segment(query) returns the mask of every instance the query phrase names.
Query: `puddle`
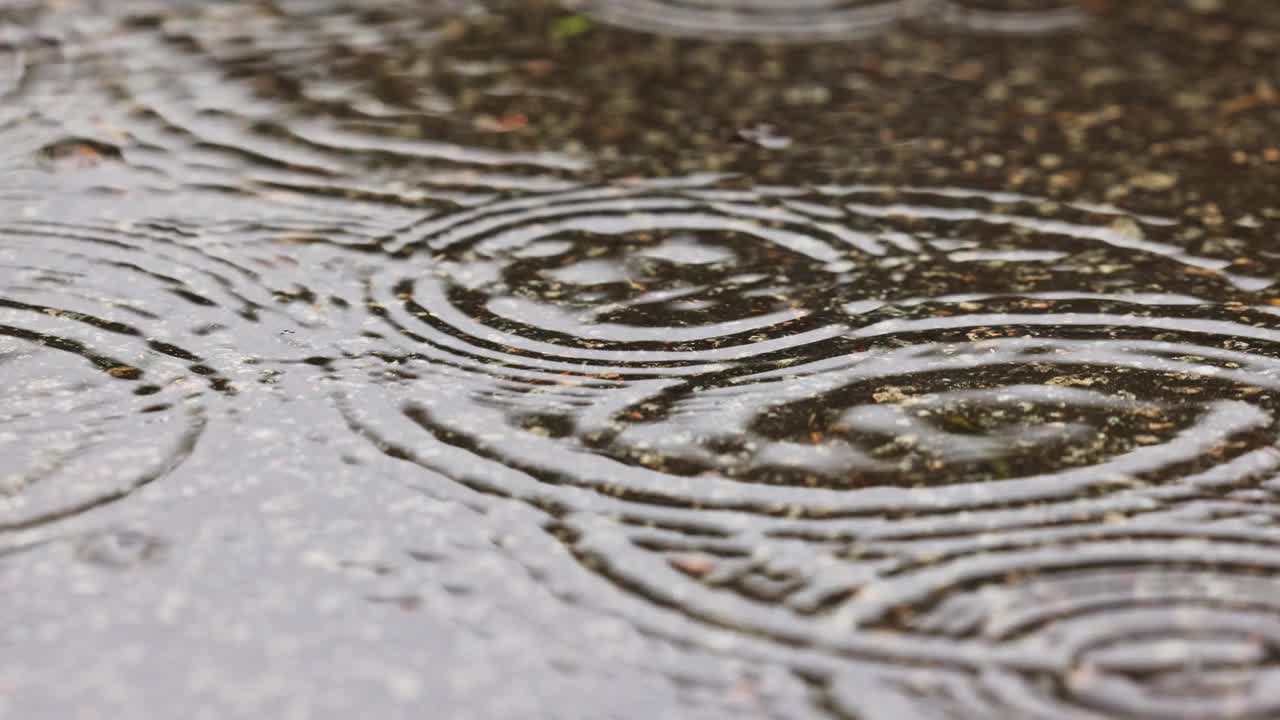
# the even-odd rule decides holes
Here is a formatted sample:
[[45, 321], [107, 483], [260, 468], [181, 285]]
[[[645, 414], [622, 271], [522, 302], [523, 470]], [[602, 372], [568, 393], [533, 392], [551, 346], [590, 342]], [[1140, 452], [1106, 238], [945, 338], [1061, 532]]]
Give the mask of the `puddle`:
[[[638, 697], [675, 717], [1268, 717], [1277, 713], [1277, 475], [1280, 471], [1280, 252], [1276, 252], [1279, 94], [1265, 72], [1280, 54], [1280, 30], [1264, 2], [618, 0], [614, 2], [397, 2], [96, 3], [86, 0], [0, 9], [0, 473], [0, 583], [16, 600], [0, 638], [25, 664], [0, 664], [0, 712], [69, 714], [100, 704], [118, 715], [200, 701], [228, 716], [407, 716], [432, 696], [455, 717], [633, 717]], [[75, 668], [47, 654], [57, 638], [82, 654], [118, 647], [103, 665]], [[546, 694], [557, 687], [577, 694], [569, 711]], [[60, 694], [57, 676], [87, 677]]]

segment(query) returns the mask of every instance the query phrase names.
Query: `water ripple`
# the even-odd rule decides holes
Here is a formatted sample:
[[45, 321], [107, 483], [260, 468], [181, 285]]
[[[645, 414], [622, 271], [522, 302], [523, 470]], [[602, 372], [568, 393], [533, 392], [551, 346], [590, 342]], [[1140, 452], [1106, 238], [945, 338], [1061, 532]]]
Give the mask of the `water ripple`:
[[[89, 15], [82, 24], [45, 22], [49, 28], [6, 26], [0, 40], [0, 136], [6, 140], [1, 161], [10, 171], [2, 187], [5, 196], [34, 201], [73, 189], [148, 199], [210, 191], [220, 196], [327, 198], [332, 207], [351, 201], [421, 209], [491, 197], [494, 191], [570, 189], [589, 161], [560, 153], [497, 147], [500, 130], [471, 127], [471, 117], [458, 117], [448, 89], [462, 76], [472, 85], [484, 82], [473, 70], [447, 63], [416, 90], [381, 65], [392, 62], [384, 48], [410, 42], [416, 52], [431, 52], [464, 17], [447, 2], [406, 22], [356, 10], [317, 15], [257, 2], [240, 5], [219, 4], [150, 13], [141, 5], [115, 14]], [[494, 86], [505, 83], [495, 69]]]
[[[1280, 713], [1277, 677], [1280, 522], [1280, 307], [1271, 215], [1228, 224], [1219, 206], [1183, 187], [1203, 211], [1172, 217], [1026, 194], [918, 184], [781, 185], [728, 174], [606, 180], [631, 154], [687, 142], [696, 159], [717, 153], [721, 135], [756, 141], [748, 156], [785, 158], [789, 137], [772, 137], [737, 108], [697, 117], [654, 108], [678, 133], [646, 132], [648, 86], [692, 74], [664, 104], [702, 99], [701, 77], [668, 42], [653, 61], [664, 70], [624, 88], [568, 65], [580, 24], [537, 2], [490, 23], [504, 3], [317, 3], [300, 0], [174, 5], [143, 0], [125, 11], [96, 2], [85, 23], [30, 5], [0, 11], [0, 250], [0, 534], [26, 538], [127, 497], [139, 502], [215, 440], [217, 424], [269, 418], [257, 441], [297, 434], [329, 441], [316, 409], [330, 398], [358, 449], [340, 454], [352, 467], [374, 458], [423, 492], [522, 509], [569, 566], [555, 597], [598, 606], [681, 643], [691, 636], [748, 659], [782, 660], [837, 709], [859, 717], [1269, 717]], [[637, 32], [722, 38], [840, 39], [907, 23], [1024, 36], [1072, 29], [1086, 20], [1085, 4], [1055, 0], [623, 0], [559, 4]], [[81, 560], [120, 570], [162, 559], [169, 543], [144, 532], [91, 531], [75, 549]], [[1225, 117], [1275, 100], [1264, 86], [1219, 106]], [[729, 72], [745, 97], [757, 90], [756, 64]], [[1081, 117], [1028, 102], [1023, 110], [1069, 126]], [[728, 44], [697, 61], [719, 69], [738, 67]], [[768, 69], [795, 47], [744, 50]], [[527, 43], [491, 58], [489, 43], [528, 32]], [[598, 32], [573, 52], [593, 53], [622, 37]], [[798, 117], [828, 93], [794, 89]], [[984, 70], [962, 62], [947, 72], [974, 79]], [[898, 168], [892, 177], [956, 177]], [[603, 147], [597, 159], [573, 152], [578, 143]], [[866, 57], [839, 72], [871, 71]], [[1170, 173], [1137, 184], [1184, 182]], [[875, 178], [876, 166], [839, 176]]]
[[[0, 289], [0, 352], [8, 379], [1, 441], [5, 448], [0, 469], [3, 499], [2, 530], [26, 529], [64, 518], [122, 498], [173, 471], [191, 453], [206, 423], [203, 397], [209, 393], [231, 393], [230, 381], [211, 365], [217, 362], [177, 343], [171, 329], [160, 328], [173, 305], [214, 306], [218, 295], [172, 274], [182, 270], [163, 261], [170, 258], [143, 255], [107, 230], [32, 225], [0, 229], [0, 254], [5, 280]], [[117, 273], [131, 278], [132, 288], [99, 280]], [[48, 245], [34, 253], [31, 245]]]
[[[1272, 640], [1241, 631], [1273, 622], [1275, 612], [1246, 598], [1265, 597], [1275, 579], [1257, 549], [1277, 542], [1272, 521], [1246, 523], [1243, 500], [1205, 509], [1209, 498], [1265, 493], [1280, 463], [1275, 434], [1280, 382], [1280, 326], [1268, 307], [1271, 277], [1240, 273], [1175, 221], [1094, 205], [1060, 205], [1032, 197], [921, 187], [733, 188], [708, 177], [594, 188], [485, 205], [424, 220], [384, 246], [403, 262], [369, 277], [367, 302], [397, 348], [360, 361], [378, 389], [336, 395], [349, 426], [391, 456], [449, 477], [476, 492], [529, 502], [552, 515], [551, 528], [585, 564], [622, 590], [687, 619], [733, 629], [807, 659], [847, 655], [874, 662], [892, 679], [922, 663], [946, 669], [906, 700], [917, 707], [951, 702], [971, 715], [1189, 717], [1214, 709], [1243, 717], [1268, 712], [1272, 701], [1261, 688]], [[1200, 580], [1177, 584], [1183, 592], [1146, 599], [1179, 573]], [[1134, 654], [1148, 640], [1168, 650], [1156, 660]], [[1177, 683], [1185, 705], [1156, 698]]]
[[[224, 228], [206, 221], [192, 227], [182, 221], [77, 219], [68, 211], [63, 219], [11, 220], [0, 226], [0, 353], [8, 379], [0, 442], [3, 446], [0, 531], [35, 528], [123, 498], [174, 471], [195, 447], [206, 425], [233, 410], [245, 392], [276, 383], [283, 368], [324, 355], [353, 333], [342, 325], [343, 310], [359, 303], [357, 295], [345, 300], [341, 277], [328, 281], [318, 258], [335, 251], [331, 245], [307, 249], [307, 231], [324, 231], [313, 221], [290, 228], [275, 211], [276, 225], [256, 223], [250, 214]], [[325, 234], [326, 239], [360, 238], [357, 227]], [[307, 262], [306, 285], [296, 271]]]
[[579, 0], [567, 4], [585, 11], [604, 22], [639, 31], [683, 36], [729, 38], [762, 38], [787, 40], [846, 39], [871, 34], [907, 20], [927, 20], [973, 32], [1026, 35], [1055, 32], [1080, 26], [1086, 17], [1078, 5], [1068, 0], [1043, 0], [1028, 3], [1002, 2], [994, 8], [964, 0], [805, 0], [801, 2], [772, 0]]

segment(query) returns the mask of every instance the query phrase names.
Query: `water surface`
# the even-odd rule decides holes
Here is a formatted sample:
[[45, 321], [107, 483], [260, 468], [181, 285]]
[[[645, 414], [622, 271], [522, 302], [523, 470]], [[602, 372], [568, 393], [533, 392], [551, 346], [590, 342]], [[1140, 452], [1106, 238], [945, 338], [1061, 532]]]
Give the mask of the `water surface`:
[[1276, 249], [1280, 28], [1268, 2], [1053, 0], [578, 0], [574, 2], [20, 2], [0, 11], [0, 583], [0, 717], [444, 717], [1265, 718], [1280, 715], [1280, 537], [1276, 530], [1280, 468], [1280, 249]]

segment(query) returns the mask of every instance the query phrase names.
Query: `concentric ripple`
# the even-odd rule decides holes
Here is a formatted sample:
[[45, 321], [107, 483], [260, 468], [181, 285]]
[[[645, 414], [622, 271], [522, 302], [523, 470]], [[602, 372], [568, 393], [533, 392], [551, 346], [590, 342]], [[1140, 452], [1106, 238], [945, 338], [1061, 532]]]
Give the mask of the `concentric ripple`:
[[152, 373], [106, 356], [96, 355], [77, 342], [4, 326], [0, 330], [5, 373], [13, 380], [4, 394], [3, 431], [0, 436], [4, 459], [0, 466], [0, 530], [27, 529], [67, 517], [122, 498], [174, 470], [193, 449], [205, 421], [191, 399], [200, 393], [147, 383]]
[[[732, 190], [696, 180], [602, 188], [499, 203], [426, 221], [389, 248], [427, 266], [420, 274], [387, 273], [371, 278], [369, 305], [410, 343], [400, 358], [450, 368], [458, 397], [412, 399], [404, 410], [419, 425], [452, 434], [502, 427], [530, 439], [492, 451], [559, 477], [566, 462], [576, 483], [682, 504], [775, 507], [822, 515], [1036, 501], [1127, 483], [1168, 482], [1272, 445], [1280, 343], [1274, 313], [1249, 305], [1270, 279], [1231, 274], [1229, 262], [1192, 251], [1167, 220], [1126, 216], [1108, 208], [1048, 206], [1029, 197], [925, 189], [845, 188]], [[1200, 298], [1162, 292], [1165, 279], [1196, 291]]]
[[[297, 282], [296, 267], [316, 255], [295, 248], [285, 256], [273, 239], [300, 235], [254, 225], [249, 215], [233, 228], [239, 252], [235, 260], [226, 257], [218, 226], [207, 224], [196, 232], [179, 221], [73, 221], [68, 212], [65, 219], [9, 220], [0, 229], [0, 361], [7, 378], [0, 430], [0, 496], [3, 500], [0, 531], [35, 528], [121, 499], [174, 471], [192, 452], [206, 425], [236, 395], [280, 374], [280, 363], [296, 363], [332, 350], [326, 331], [346, 304], [336, 283], [325, 285], [320, 265], [310, 266], [306, 285]], [[276, 247], [277, 256], [260, 251]]]
[[[912, 631], [963, 642], [970, 637], [991, 645], [1004, 658], [1003, 667], [985, 670], [980, 676], [980, 690], [955, 698], [971, 714], [1029, 717], [1139, 717], [1181, 719], [1213, 717], [1271, 717], [1280, 712], [1280, 697], [1275, 690], [1280, 631], [1276, 570], [1250, 545], [1187, 542], [1184, 546], [1114, 540], [1064, 548], [1071, 554], [1040, 551], [1013, 553], [984, 563], [978, 558], [950, 570], [957, 576], [974, 572], [963, 594], [952, 594], [917, 617], [900, 608]], [[945, 688], [935, 688], [935, 703], [945, 697]]]
[[767, 338], [830, 335], [830, 315], [848, 298], [864, 298], [878, 292], [864, 271], [888, 251], [885, 244], [867, 235], [784, 207], [740, 204], [734, 193], [692, 188], [601, 188], [495, 204], [425, 223], [392, 249], [401, 254], [431, 253], [430, 274], [392, 280], [391, 295], [414, 299], [403, 308], [417, 319], [469, 338], [478, 345], [510, 348], [518, 354], [574, 362], [666, 365], [710, 362], [768, 351]]
[[[489, 205], [426, 220], [388, 246], [419, 273], [394, 269], [370, 277], [368, 303], [399, 348], [366, 366], [393, 393], [342, 394], [338, 401], [352, 428], [392, 455], [484, 493], [522, 499], [554, 514], [553, 529], [589, 567], [657, 608], [815, 653], [858, 656], [895, 668], [925, 663], [949, 668], [907, 704], [954, 702], [971, 716], [1126, 717], [1266, 716], [1273, 608], [1250, 601], [1274, 587], [1274, 569], [1247, 560], [1278, 540], [1269, 526], [1237, 519], [1280, 467], [1276, 420], [1280, 413], [1280, 325], [1269, 300], [1274, 278], [1244, 274], [1194, 227], [1097, 205], [1049, 203], [1029, 196], [919, 187], [731, 188], [715, 177], [605, 187]], [[1144, 658], [1136, 649], [1149, 641], [1168, 651], [1161, 659]], [[1176, 686], [1187, 710], [1158, 696]], [[1181, 590], [1155, 602], [1145, 596], [1176, 585]]]
[[[4, 510], [0, 530], [28, 529], [116, 501], [173, 471], [192, 451], [206, 422], [202, 396], [210, 392], [230, 392], [230, 384], [200, 354], [171, 342], [175, 330], [165, 322], [180, 322], [181, 315], [166, 315], [174, 305], [212, 306], [215, 302], [172, 273], [180, 268], [163, 267], [107, 229], [91, 230], [32, 223], [24, 227], [6, 226], [0, 235], [0, 260], [5, 280], [0, 290], [0, 352], [6, 377], [0, 470]], [[133, 286], [99, 281], [116, 273], [129, 277]], [[35, 252], [32, 246], [51, 245]]]
[[976, 32], [1022, 34], [1054, 32], [1080, 25], [1086, 18], [1077, 4], [1068, 0], [1042, 0], [1027, 2], [976, 3], [964, 0], [803, 0], [799, 2], [780, 0], [579, 0], [569, 3], [606, 22], [631, 29], [654, 33], [702, 37], [761, 38], [790, 40], [843, 39], [872, 33], [906, 20], [930, 20]]
[[[177, 469], [218, 411], [236, 413], [233, 392], [277, 386], [291, 366], [318, 365], [368, 341], [347, 323], [360, 301], [344, 282], [356, 275], [360, 255], [411, 218], [490, 199], [497, 189], [573, 186], [564, 176], [583, 164], [549, 153], [511, 153], [431, 141], [380, 125], [427, 117], [420, 106], [397, 111], [369, 96], [359, 110], [339, 103], [324, 88], [368, 81], [351, 68], [379, 57], [360, 50], [360, 30], [384, 40], [407, 32], [423, 47], [435, 37], [415, 30], [432, 27], [456, 8], [442, 3], [407, 27], [355, 8], [321, 17], [270, 3], [172, 7], [135, 3], [96, 7], [69, 12], [38, 4], [0, 10], [0, 168], [0, 315], [0, 337], [11, 378], [3, 430], [3, 530], [35, 528], [126, 496]], [[324, 55], [340, 46], [351, 52], [342, 60]], [[349, 86], [339, 94], [350, 101], [358, 93]]]
[[[1275, 33], [1225, 3], [1109, 3], [1104, 0], [79, 0], [18, 0], [0, 7], [0, 554], [38, 588], [94, 588], [104, 628], [149, 595], [110, 592], [131, 571], [155, 567], [167, 623], [194, 575], [182, 553], [259, 542], [263, 563], [208, 565], [250, 575], [269, 567], [300, 583], [285, 595], [342, 588], [290, 563], [364, 570], [374, 629], [413, 629], [418, 610], [500, 624], [524, 621], [521, 604], [467, 593], [539, 587], [534, 624], [607, 617], [602, 638], [662, 638], [796, 674], [824, 711], [859, 719], [1280, 718], [1280, 217], [1264, 191], [1280, 164], [1269, 129], [1280, 95], [1256, 71], [1274, 60]], [[175, 499], [242, 469], [254, 476], [190, 502], [263, 516], [201, 519], [198, 547], [173, 534]], [[32, 643], [74, 631], [75, 601], [41, 611]], [[480, 553], [504, 562], [483, 584], [437, 578], [437, 551], [467, 579]], [[396, 703], [438, 686], [372, 663]], [[120, 573], [89, 578], [30, 550], [80, 534], [60, 558]], [[280, 603], [241, 603], [234, 593], [201, 601], [268, 622]], [[295, 524], [289, 513], [352, 509], [343, 499], [368, 489], [357, 513]], [[399, 655], [414, 643], [386, 644], [358, 632], [367, 653]], [[754, 685], [743, 690], [748, 715], [776, 710]], [[384, 478], [433, 496], [428, 503], [373, 484]], [[411, 574], [389, 556], [400, 542], [421, 565]], [[367, 534], [352, 564], [327, 553]], [[435, 513], [465, 506], [465, 521], [437, 524]], [[506, 566], [529, 574], [512, 587]]]
[[[76, 34], [57, 28], [45, 28], [33, 19], [21, 18], [31, 26], [5, 23], [0, 15], [0, 133], [4, 146], [0, 153], [0, 165], [5, 171], [4, 183], [0, 185], [0, 200], [33, 200], [41, 198], [52, 189], [51, 174], [59, 170], [74, 169], [68, 184], [84, 183], [97, 186], [119, 165], [120, 148], [91, 122], [66, 121], [84, 115], [73, 110], [92, 85], [87, 67], [91, 54]], [[144, 175], [134, 179], [142, 187], [146, 187], [152, 179]]]
[[1215, 464], [1233, 441], [1242, 449], [1270, 445], [1274, 411], [1266, 393], [1273, 388], [1280, 365], [1239, 352], [1210, 350], [1191, 343], [1145, 340], [1127, 341], [1111, 349], [1097, 340], [1129, 330], [1120, 318], [1090, 317], [1100, 327], [1080, 327], [1081, 339], [1069, 340], [1028, 336], [972, 341], [960, 334], [949, 342], [918, 342], [897, 350], [847, 348], [840, 365], [825, 361], [698, 386], [697, 393], [668, 392], [630, 405], [593, 438], [597, 450], [635, 464], [684, 475], [712, 472], [748, 482], [803, 487], [846, 488], [895, 486], [930, 487], [936, 501], [951, 493], [938, 486], [953, 485], [958, 490], [975, 481], [997, 501], [1007, 480], [1013, 497], [1038, 486], [1057, 494], [1127, 478], [1159, 476], [1168, 469], [1183, 469], [1207, 452]]
[[[114, 121], [137, 139], [136, 156], [190, 185], [263, 192], [279, 191], [420, 206], [433, 200], [432, 189], [561, 189], [573, 185], [566, 177], [587, 167], [585, 161], [549, 152], [520, 152], [445, 141], [447, 137], [486, 138], [450, 116], [454, 103], [430, 85], [449, 78], [425, 77], [413, 85], [382, 68], [402, 61], [387, 50], [406, 44], [416, 53], [429, 53], [447, 37], [446, 23], [455, 9], [451, 3], [436, 3], [427, 13], [420, 7], [404, 8], [404, 21], [385, 20], [394, 4], [369, 13], [348, 10], [315, 17], [306, 7], [291, 9], [251, 3], [240, 6], [213, 7], [165, 18], [155, 29], [145, 19], [114, 43], [113, 61], [123, 65], [103, 81]], [[468, 77], [476, 85], [483, 77]]]
[[[316, 14], [316, 8], [254, 3], [196, 4], [160, 12], [144, 3], [130, 3], [58, 23], [59, 12], [35, 13], [29, 27], [0, 24], [0, 138], [5, 139], [0, 161], [7, 170], [0, 196], [36, 201], [72, 189], [152, 201], [165, 197], [269, 197], [341, 205], [365, 203], [418, 209], [489, 198], [495, 190], [560, 190], [575, 186], [570, 177], [588, 167], [588, 161], [558, 153], [499, 148], [503, 134], [467, 117], [453, 117], [457, 103], [432, 85], [450, 86], [462, 78], [472, 85], [505, 83], [463, 63], [446, 62], [419, 82], [406, 82], [386, 67], [434, 51], [462, 11], [454, 3], [433, 3], [430, 12], [383, 2], [376, 10], [345, 9]], [[387, 15], [398, 8], [406, 19], [392, 22]], [[407, 59], [388, 54], [403, 45]]]

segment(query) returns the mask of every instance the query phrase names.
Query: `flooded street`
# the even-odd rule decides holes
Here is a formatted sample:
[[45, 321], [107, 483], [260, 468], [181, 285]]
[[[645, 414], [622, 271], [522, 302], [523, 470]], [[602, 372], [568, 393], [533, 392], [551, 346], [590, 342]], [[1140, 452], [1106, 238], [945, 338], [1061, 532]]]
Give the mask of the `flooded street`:
[[0, 718], [348, 718], [712, 720], [721, 718], [1262, 720], [1280, 717], [1280, 11], [1265, 0], [3, 0], [0, 20]]

